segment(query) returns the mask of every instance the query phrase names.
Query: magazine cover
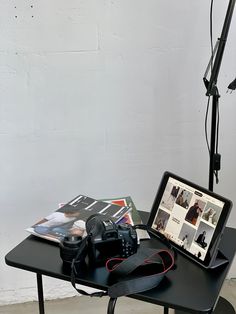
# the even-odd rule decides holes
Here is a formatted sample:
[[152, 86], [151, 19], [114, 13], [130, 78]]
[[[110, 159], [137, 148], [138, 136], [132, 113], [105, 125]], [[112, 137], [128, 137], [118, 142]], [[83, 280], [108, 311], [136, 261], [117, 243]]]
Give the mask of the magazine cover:
[[[104, 199], [102, 200], [109, 203], [116, 204], [122, 206], [129, 207], [130, 209], [130, 211], [125, 214], [118, 222], [119, 223], [128, 223], [132, 225], [143, 224], [142, 220], [134, 203], [131, 197], [129, 196], [124, 196], [126, 197], [108, 199]], [[149, 239], [150, 237], [147, 231], [143, 230], [137, 229], [138, 238], [141, 239]]]
[[85, 227], [85, 223], [88, 217], [94, 214], [100, 214], [105, 215], [108, 219], [112, 219], [116, 223], [122, 219], [130, 210], [128, 206], [120, 204], [108, 203], [100, 200], [96, 200], [92, 198], [83, 195], [79, 195], [67, 204], [62, 204], [58, 209], [42, 219], [26, 230], [30, 233], [48, 240], [56, 242], [60, 242], [67, 235], [75, 235], [84, 237], [86, 234]]

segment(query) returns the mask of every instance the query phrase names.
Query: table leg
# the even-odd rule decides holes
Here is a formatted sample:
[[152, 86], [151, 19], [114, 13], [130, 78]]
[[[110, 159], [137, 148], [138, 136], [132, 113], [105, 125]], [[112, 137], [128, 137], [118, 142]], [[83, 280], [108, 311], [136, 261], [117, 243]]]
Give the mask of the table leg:
[[108, 305], [107, 312], [107, 314], [114, 314], [115, 307], [117, 299], [118, 298], [110, 298]]
[[44, 303], [43, 288], [42, 275], [37, 273], [37, 282], [38, 296], [39, 310], [39, 314], [45, 314], [44, 307]]
[[169, 312], [169, 308], [165, 307], [164, 308], [164, 314], [168, 314]]

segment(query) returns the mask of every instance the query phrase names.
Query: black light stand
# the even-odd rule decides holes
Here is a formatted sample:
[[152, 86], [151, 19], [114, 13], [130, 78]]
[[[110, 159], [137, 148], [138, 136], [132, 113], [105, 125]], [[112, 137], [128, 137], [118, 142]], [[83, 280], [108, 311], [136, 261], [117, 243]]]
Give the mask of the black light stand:
[[[222, 31], [221, 36], [218, 41], [215, 47], [217, 50], [213, 66], [212, 67], [211, 76], [209, 82], [206, 78], [207, 74], [206, 72], [203, 79], [207, 90], [206, 94], [208, 97], [212, 97], [212, 106], [211, 129], [210, 155], [209, 174], [209, 190], [213, 192], [214, 178], [214, 173], [220, 169], [220, 156], [216, 150], [216, 140], [218, 140], [216, 136], [217, 126], [218, 120], [217, 122], [219, 103], [219, 97], [220, 97], [217, 86], [217, 81], [222, 59], [227, 38], [236, 0], [230, 0], [226, 14]], [[210, 62], [211, 64], [212, 58], [215, 56], [212, 56]], [[207, 68], [209, 70], [209, 64]]]

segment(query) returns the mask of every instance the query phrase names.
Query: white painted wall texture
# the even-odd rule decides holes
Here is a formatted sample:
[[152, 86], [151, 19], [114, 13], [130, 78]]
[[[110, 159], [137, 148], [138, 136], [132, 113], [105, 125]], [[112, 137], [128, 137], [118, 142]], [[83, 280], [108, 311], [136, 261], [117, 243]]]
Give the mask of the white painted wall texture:
[[[204, 135], [204, 119], [207, 100], [202, 78], [210, 56], [209, 29], [209, 0], [184, 0], [180, 1], [160, 0], [30, 0], [0, 0], [0, 166], [1, 170], [0, 183], [1, 214], [0, 227], [0, 304], [26, 301], [36, 298], [35, 275], [6, 266], [4, 260], [5, 254], [27, 236], [25, 228], [57, 207], [58, 202], [67, 201], [81, 193], [97, 198], [131, 195], [139, 209], [150, 210], [162, 173], [167, 169], [207, 187], [208, 183], [208, 156]], [[236, 204], [235, 186], [236, 126], [236, 93], [226, 94], [227, 86], [236, 76], [236, 21], [235, 14], [232, 21], [218, 82], [220, 93], [220, 140], [219, 149], [222, 156], [222, 167], [219, 185], [215, 186], [215, 191], [231, 199]], [[45, 278], [46, 285], [45, 298], [62, 297], [75, 294], [70, 284]], [[218, 0], [214, 2], [214, 43], [220, 35], [228, 1]], [[236, 216], [234, 208], [227, 225], [236, 227]], [[235, 262], [228, 276], [236, 277]]]

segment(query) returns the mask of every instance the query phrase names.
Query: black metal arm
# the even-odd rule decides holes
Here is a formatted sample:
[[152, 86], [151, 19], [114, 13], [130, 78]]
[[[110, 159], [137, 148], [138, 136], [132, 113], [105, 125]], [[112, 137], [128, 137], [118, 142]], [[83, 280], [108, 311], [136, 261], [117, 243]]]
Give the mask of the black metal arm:
[[204, 82], [207, 89], [206, 95], [209, 97], [212, 96], [212, 109], [211, 132], [210, 155], [209, 176], [209, 190], [213, 191], [214, 177], [214, 172], [220, 170], [220, 156], [216, 150], [216, 138], [217, 122], [219, 101], [219, 97], [220, 97], [217, 86], [217, 82], [220, 68], [227, 39], [231, 21], [235, 5], [235, 0], [230, 0], [227, 10], [224, 22], [222, 31], [221, 36], [218, 40], [218, 45], [216, 54], [214, 62], [212, 68], [211, 76], [209, 82], [204, 76]]

